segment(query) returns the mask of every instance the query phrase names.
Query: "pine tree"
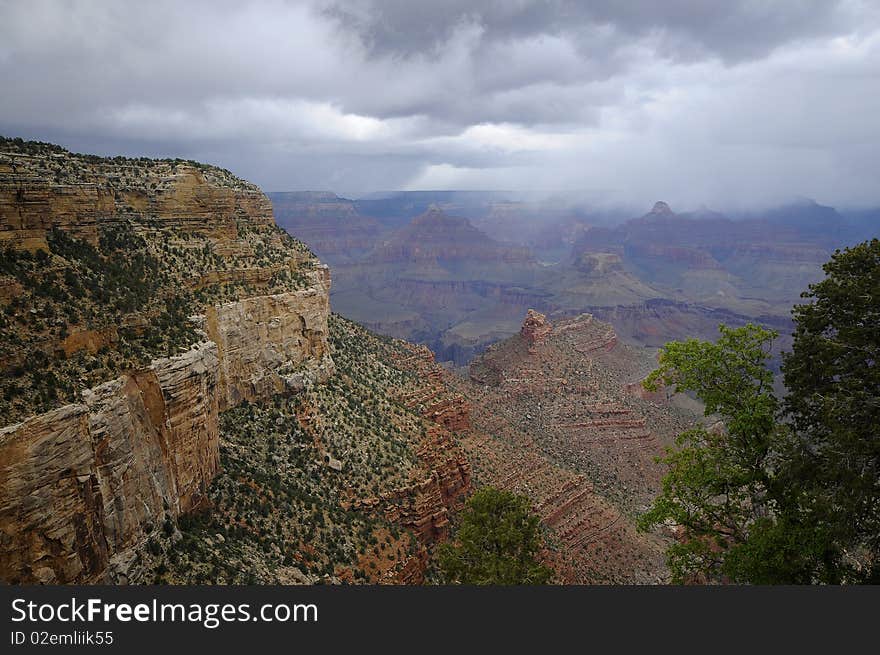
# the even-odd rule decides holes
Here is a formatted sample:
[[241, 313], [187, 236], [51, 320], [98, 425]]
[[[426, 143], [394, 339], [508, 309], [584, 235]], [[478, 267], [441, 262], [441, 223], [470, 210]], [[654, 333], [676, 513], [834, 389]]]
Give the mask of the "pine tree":
[[536, 555], [542, 544], [538, 517], [533, 514], [528, 498], [489, 487], [478, 489], [469, 500], [461, 518], [461, 524], [457, 532], [455, 544], [442, 544], [439, 549], [439, 563], [447, 582], [474, 585], [531, 585], [548, 583], [552, 573], [550, 569], [536, 561]]

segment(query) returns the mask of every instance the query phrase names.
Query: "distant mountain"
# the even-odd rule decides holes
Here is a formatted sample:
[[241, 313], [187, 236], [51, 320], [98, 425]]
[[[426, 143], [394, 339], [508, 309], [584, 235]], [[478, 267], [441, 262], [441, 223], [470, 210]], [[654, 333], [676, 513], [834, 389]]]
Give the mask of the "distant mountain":
[[354, 201], [354, 206], [362, 215], [372, 217], [388, 228], [396, 229], [433, 207], [455, 216], [465, 216], [479, 229], [498, 241], [529, 247], [550, 256], [557, 255], [561, 248], [568, 249], [585, 227], [617, 223], [629, 217], [624, 211], [592, 208], [579, 192], [544, 193], [517, 191], [403, 191], [371, 194]]
[[833, 207], [823, 206], [811, 200], [804, 200], [799, 202], [775, 208], [761, 213], [757, 217], [771, 224], [789, 227], [795, 230], [804, 237], [826, 240], [839, 240], [845, 237], [846, 227], [844, 219]]
[[384, 229], [380, 223], [359, 213], [351, 200], [339, 197], [333, 192], [288, 192], [267, 194], [272, 203], [277, 223], [291, 234], [297, 234], [319, 256], [333, 263], [355, 259], [372, 250]]
[[880, 208], [868, 208], [870, 209], [849, 210], [840, 212], [844, 219], [846, 225], [847, 233], [851, 242], [859, 242], [867, 239], [880, 237]]
[[433, 206], [405, 226], [393, 233], [389, 239], [381, 243], [369, 259], [373, 261], [398, 261], [402, 263], [422, 262], [449, 263], [479, 265], [488, 263], [527, 264], [534, 263], [534, 259], [528, 249], [500, 244], [472, 225], [467, 219], [449, 215]]
[[858, 230], [834, 209], [808, 201], [753, 214], [743, 214], [734, 219], [704, 208], [696, 212], [677, 214], [665, 202], [658, 202], [650, 212], [613, 228], [596, 229], [585, 232], [573, 249], [575, 259], [583, 253], [614, 252], [621, 256], [624, 266], [643, 282], [661, 290], [671, 298], [694, 301], [747, 314], [770, 313], [785, 315], [807, 285], [821, 278], [821, 266], [836, 248], [857, 242], [866, 235], [867, 229]]
[[461, 364], [485, 345], [515, 331], [517, 320], [529, 305], [541, 306], [541, 291], [532, 290], [532, 284], [541, 267], [527, 248], [497, 242], [473, 226], [467, 219], [450, 215], [434, 206], [406, 225], [386, 235], [373, 251], [354, 263], [335, 265], [336, 280], [332, 301], [336, 309], [378, 331], [427, 343], [444, 359], [452, 359]]
[[462, 366], [489, 344], [516, 333], [519, 317], [530, 307], [556, 318], [587, 311], [614, 322], [623, 339], [656, 347], [668, 339], [691, 336], [714, 337], [719, 320], [735, 325], [756, 319], [785, 333], [789, 328], [789, 311], [807, 285], [821, 278], [821, 267], [835, 249], [878, 234], [878, 212], [843, 213], [807, 200], [757, 213], [728, 215], [705, 207], [682, 213], [660, 199], [646, 214], [624, 220], [619, 212], [592, 209], [574, 194], [536, 194], [508, 191], [427, 191], [382, 193], [350, 201], [327, 192], [271, 195], [279, 222], [301, 238], [334, 268], [333, 307], [375, 330], [428, 344], [440, 358]]
[[391, 228], [398, 228], [407, 224], [415, 217], [423, 214], [433, 207], [441, 209], [447, 212], [466, 215], [471, 218], [477, 218], [487, 213], [495, 202], [508, 202], [514, 194], [498, 191], [453, 191], [412, 191], [376, 193], [357, 199], [354, 203], [358, 211], [379, 221], [384, 225]]

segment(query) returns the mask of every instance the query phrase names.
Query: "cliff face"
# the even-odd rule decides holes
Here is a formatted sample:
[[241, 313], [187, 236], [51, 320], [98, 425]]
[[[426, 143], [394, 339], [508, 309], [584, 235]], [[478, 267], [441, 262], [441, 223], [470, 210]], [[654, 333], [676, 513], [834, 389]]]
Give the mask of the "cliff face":
[[325, 384], [306, 386], [300, 393], [278, 394], [258, 402], [245, 402], [220, 413], [220, 470], [207, 492], [212, 511], [185, 516], [179, 521], [180, 537], [153, 536], [143, 558], [149, 574], [141, 579], [178, 583], [256, 583], [279, 584], [324, 582], [417, 583], [424, 579], [433, 544], [447, 535], [451, 511], [460, 506], [471, 487], [470, 465], [453, 430], [468, 429], [468, 408], [462, 397], [448, 392], [443, 372], [426, 349], [371, 334], [362, 327], [331, 314], [329, 346], [336, 372]]
[[321, 268], [314, 277], [313, 284], [304, 290], [274, 295], [253, 297], [208, 307], [206, 326], [208, 335], [218, 345], [220, 353], [221, 409], [233, 407], [243, 401], [252, 402], [286, 390], [301, 390], [306, 384], [325, 382], [335, 369], [327, 345], [329, 306], [329, 269]]
[[133, 549], [145, 534], [199, 505], [218, 467], [218, 361], [216, 344], [206, 342], [179, 356], [155, 361], [150, 368], [125, 375], [85, 392], [82, 404], [71, 404], [0, 430], [0, 571], [0, 580], [15, 583], [117, 582], [126, 575], [134, 555]]
[[97, 243], [100, 225], [134, 216], [147, 216], [158, 222], [228, 240], [235, 240], [238, 221], [273, 225], [271, 202], [258, 188], [220, 169], [182, 160], [109, 159], [73, 154], [48, 144], [17, 144], [12, 141], [0, 142], [0, 230], [0, 242], [26, 250], [47, 249], [46, 233], [54, 227], [65, 229], [93, 243]]
[[7, 289], [0, 371], [6, 399], [0, 411], [0, 441], [0, 580], [7, 582], [119, 582], [138, 577], [138, 550], [149, 536], [205, 503], [208, 486], [220, 468], [218, 414], [243, 402], [264, 400], [277, 392], [300, 390], [330, 377], [335, 371], [328, 344], [330, 271], [273, 224], [271, 204], [258, 188], [221, 170], [192, 162], [108, 159], [74, 155], [54, 146], [2, 140], [0, 144], [0, 288]]

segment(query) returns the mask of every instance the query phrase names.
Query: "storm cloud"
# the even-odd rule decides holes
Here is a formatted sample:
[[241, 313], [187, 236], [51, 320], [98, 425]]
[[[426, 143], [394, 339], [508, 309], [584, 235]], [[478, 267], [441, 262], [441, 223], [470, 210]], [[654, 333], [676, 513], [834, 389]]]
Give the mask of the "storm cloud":
[[678, 206], [749, 207], [805, 196], [842, 207], [880, 205], [880, 11], [876, 2], [851, 0], [702, 2], [697, 0], [556, 2], [547, 0], [417, 2], [413, 0], [367, 0], [295, 2], [9, 2], [0, 5], [0, 134], [58, 142], [77, 151], [194, 158], [224, 166], [270, 190], [331, 189], [348, 194], [380, 189], [478, 189], [579, 190], [589, 197], [640, 206], [662, 197]]

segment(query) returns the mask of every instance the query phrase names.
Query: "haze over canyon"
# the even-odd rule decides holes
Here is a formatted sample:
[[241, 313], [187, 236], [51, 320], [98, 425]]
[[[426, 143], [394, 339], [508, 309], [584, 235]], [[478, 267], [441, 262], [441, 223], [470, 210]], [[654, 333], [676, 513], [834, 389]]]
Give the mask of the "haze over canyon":
[[880, 4], [871, 0], [664, 2], [317, 0], [115, 3], [0, 0], [0, 420], [0, 584], [490, 584], [839, 583], [880, 581], [880, 455], [877, 448], [880, 272]]

